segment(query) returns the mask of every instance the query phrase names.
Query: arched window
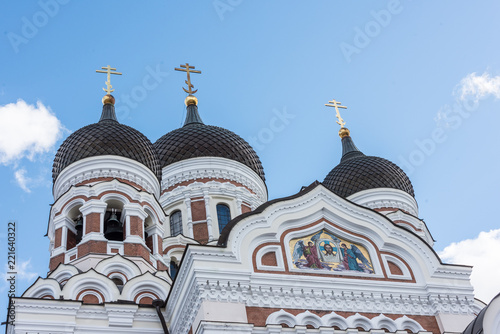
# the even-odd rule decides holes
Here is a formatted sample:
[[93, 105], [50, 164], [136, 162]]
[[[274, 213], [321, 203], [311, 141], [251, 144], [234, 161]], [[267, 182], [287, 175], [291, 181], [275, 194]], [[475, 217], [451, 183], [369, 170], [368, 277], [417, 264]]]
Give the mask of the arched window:
[[217, 215], [219, 228], [219, 232], [221, 232], [231, 219], [231, 216], [229, 207], [225, 204], [217, 204], [216, 208], [217, 210]]
[[182, 233], [183, 233], [182, 222], [182, 215], [180, 210], [173, 212], [170, 216], [170, 226], [171, 236], [176, 236]]

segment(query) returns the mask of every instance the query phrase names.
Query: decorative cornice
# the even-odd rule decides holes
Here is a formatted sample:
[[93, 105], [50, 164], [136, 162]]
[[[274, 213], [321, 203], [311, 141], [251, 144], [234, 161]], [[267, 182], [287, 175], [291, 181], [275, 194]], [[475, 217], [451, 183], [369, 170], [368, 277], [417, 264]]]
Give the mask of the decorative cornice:
[[176, 163], [164, 167], [162, 173], [162, 182], [161, 187], [162, 191], [183, 182], [200, 179], [223, 179], [236, 182], [241, 184], [253, 191], [261, 202], [267, 201], [267, 188], [263, 180], [250, 168], [236, 161], [224, 158], [212, 157], [199, 157], [180, 161]]
[[358, 204], [372, 209], [389, 208], [397, 208], [405, 211], [415, 216], [418, 216], [418, 205], [415, 199], [407, 193], [401, 190], [389, 188], [377, 188], [375, 189], [370, 189], [358, 192], [348, 197], [347, 199]]
[[[194, 182], [187, 185], [177, 187], [171, 191], [163, 194], [159, 200], [163, 207], [167, 207], [173, 203], [193, 197], [204, 196], [202, 197], [217, 196], [231, 197], [236, 199], [239, 197], [243, 201], [249, 204], [253, 207], [259, 206], [262, 202], [257, 195], [252, 193], [243, 187], [239, 187], [228, 182], [210, 181], [208, 182]], [[185, 203], [186, 207], [189, 207], [190, 201]]]
[[[187, 334], [200, 306], [203, 301], [243, 303], [249, 307], [296, 309], [324, 311], [330, 311], [335, 310], [344, 312], [419, 315], [434, 316], [438, 314], [452, 314], [473, 315], [476, 310], [474, 300], [455, 294], [429, 294], [425, 295], [381, 293], [343, 291], [337, 288], [328, 290], [320, 289], [311, 289], [293, 288], [285, 289], [277, 287], [265, 287], [232, 281], [196, 281], [196, 285], [186, 290], [182, 305], [176, 304], [182, 309], [175, 312], [179, 318], [171, 319], [172, 329], [174, 333]], [[173, 311], [167, 308], [167, 316], [171, 316]]]
[[54, 184], [53, 191], [54, 199], [58, 199], [63, 194], [72, 186], [88, 180], [112, 177], [129, 181], [135, 183], [149, 192], [159, 196], [160, 192], [160, 185], [158, 180], [151, 170], [140, 163], [130, 159], [118, 156], [106, 155], [102, 156], [90, 157], [78, 161], [65, 168], [59, 175]]

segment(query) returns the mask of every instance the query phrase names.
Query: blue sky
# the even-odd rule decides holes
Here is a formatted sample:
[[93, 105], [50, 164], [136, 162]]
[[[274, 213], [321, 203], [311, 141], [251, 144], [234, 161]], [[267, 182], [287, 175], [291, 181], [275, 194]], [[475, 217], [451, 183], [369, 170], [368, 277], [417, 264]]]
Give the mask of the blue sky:
[[[0, 125], [11, 130], [8, 135], [0, 135], [0, 176], [2, 191], [0, 203], [0, 249], [6, 248], [7, 222], [12, 219], [18, 222], [18, 261], [25, 264], [25, 272], [18, 280], [19, 295], [39, 275], [45, 275], [48, 269], [48, 239], [44, 238], [52, 196], [51, 166], [56, 149], [70, 133], [99, 119], [105, 76], [94, 71], [109, 63], [124, 75], [112, 78], [119, 121], [142, 131], [152, 142], [182, 124], [185, 111], [183, 85], [185, 77], [172, 69], [188, 61], [204, 73], [192, 77], [198, 95], [200, 113], [205, 123], [228, 128], [252, 143], [264, 164], [270, 199], [294, 194], [303, 186], [324, 178], [340, 159], [341, 147], [333, 109], [323, 106], [334, 97], [349, 108], [342, 113], [355, 143], [365, 154], [385, 157], [400, 166], [410, 175], [421, 214], [437, 242], [434, 248], [439, 251], [456, 242], [445, 254], [449, 262], [474, 264], [488, 275], [488, 282], [475, 278], [476, 289], [488, 285], [488, 292], [480, 292], [486, 301], [499, 289], [500, 271], [492, 266], [492, 254], [500, 252], [499, 220], [497, 216], [500, 158], [496, 145], [499, 141], [500, 47], [498, 40], [500, 3], [496, 1], [372, 1], [368, 2], [211, 0], [187, 1], [107, 1], [43, 0], [38, 1], [3, 1], [0, 7]], [[6, 305], [5, 289], [0, 283], [1, 305]], [[276, 116], [282, 126], [271, 129]]]

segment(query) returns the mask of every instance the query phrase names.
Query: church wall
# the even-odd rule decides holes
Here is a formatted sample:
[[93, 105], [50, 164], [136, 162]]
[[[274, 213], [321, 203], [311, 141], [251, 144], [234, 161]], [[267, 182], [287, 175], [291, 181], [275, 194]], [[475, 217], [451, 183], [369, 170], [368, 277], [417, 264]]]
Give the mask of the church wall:
[[66, 247], [67, 250], [70, 250], [76, 247], [77, 241], [77, 235], [70, 230], [67, 230], [67, 234]]
[[203, 301], [194, 320], [191, 328], [196, 329], [202, 320], [209, 321], [231, 322], [235, 322], [248, 323], [247, 314], [245, 308], [245, 304], [241, 303], [227, 303], [221, 302]]
[[62, 239], [61, 241], [62, 235], [62, 228], [57, 228], [55, 232], [55, 236], [54, 247], [57, 248], [61, 246], [62, 244]]
[[202, 222], [203, 223], [194, 223], [193, 225], [193, 229], [194, 239], [202, 244], [206, 244], [209, 241], [208, 228], [206, 223]]
[[95, 254], [107, 254], [107, 241], [89, 240], [89, 241], [82, 243], [78, 244], [77, 248], [78, 250], [78, 258], [81, 258], [88, 254], [92, 253]]
[[101, 214], [96, 212], [95, 212], [87, 215], [86, 215], [84, 219], [85, 223], [84, 222], [85, 228], [85, 234], [87, 234], [91, 232], [100, 232], [100, 224]]
[[247, 203], [242, 203], [241, 207], [241, 211], [242, 213], [246, 213], [252, 211], [251, 205]]
[[65, 255], [66, 254], [60, 254], [51, 258], [50, 257], [49, 266], [49, 271], [51, 271], [55, 269], [59, 264], [60, 263], [64, 263]]
[[[438, 314], [436, 318], [439, 325], [439, 329], [443, 332], [457, 332], [461, 333], [467, 326], [476, 316], [471, 314], [472, 315], [465, 316], [450, 314]], [[487, 334], [489, 332], [484, 332]], [[435, 332], [438, 333], [440, 332]]]
[[191, 198], [191, 204], [192, 218], [194, 222], [198, 221], [202, 221], [206, 220], [206, 217], [205, 202], [203, 197], [199, 198]]
[[146, 260], [148, 263], [152, 264], [150, 260], [150, 253], [149, 249], [145, 246], [141, 244], [131, 243], [124, 243], [124, 255], [127, 256], [139, 256]]
[[133, 235], [140, 236], [138, 237], [143, 238], [143, 220], [136, 216], [131, 216], [130, 219], [130, 234]]

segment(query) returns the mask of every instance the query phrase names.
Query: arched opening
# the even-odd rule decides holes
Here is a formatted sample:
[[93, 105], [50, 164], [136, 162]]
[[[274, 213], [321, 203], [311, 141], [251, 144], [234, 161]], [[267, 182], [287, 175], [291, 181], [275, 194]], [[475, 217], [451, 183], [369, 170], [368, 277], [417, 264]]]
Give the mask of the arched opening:
[[171, 257], [170, 266], [170, 275], [172, 279], [176, 279], [175, 278], [178, 272], [179, 268], [177, 261], [178, 260], [174, 257]]
[[225, 204], [220, 203], [216, 206], [219, 229], [220, 233], [227, 224], [228, 224], [231, 219], [231, 216], [229, 207]]
[[170, 214], [170, 230], [171, 236], [176, 236], [183, 233], [182, 220], [182, 214], [180, 210], [177, 210]]
[[74, 222], [74, 227], [76, 231], [76, 235], [71, 229], [68, 229], [67, 234], [66, 245], [66, 249], [69, 250], [73, 248], [78, 244], [79, 244], [82, 238], [83, 234], [83, 217], [80, 211], [80, 207], [83, 205], [76, 205], [69, 210], [67, 217]]
[[123, 203], [115, 199], [111, 199], [107, 201], [107, 208], [104, 217], [104, 234], [106, 239], [114, 241], [123, 241], [125, 237], [123, 220], [122, 215]]
[[148, 247], [151, 254], [153, 253], [153, 236], [148, 233], [149, 228], [154, 225], [153, 219], [152, 218], [150, 214], [148, 212], [148, 216], [145, 218], [143, 226], [144, 232], [144, 239], [147, 247]]
[[120, 278], [115, 276], [115, 277], [112, 278], [112, 281], [118, 286], [123, 286], [124, 284], [123, 280]]

